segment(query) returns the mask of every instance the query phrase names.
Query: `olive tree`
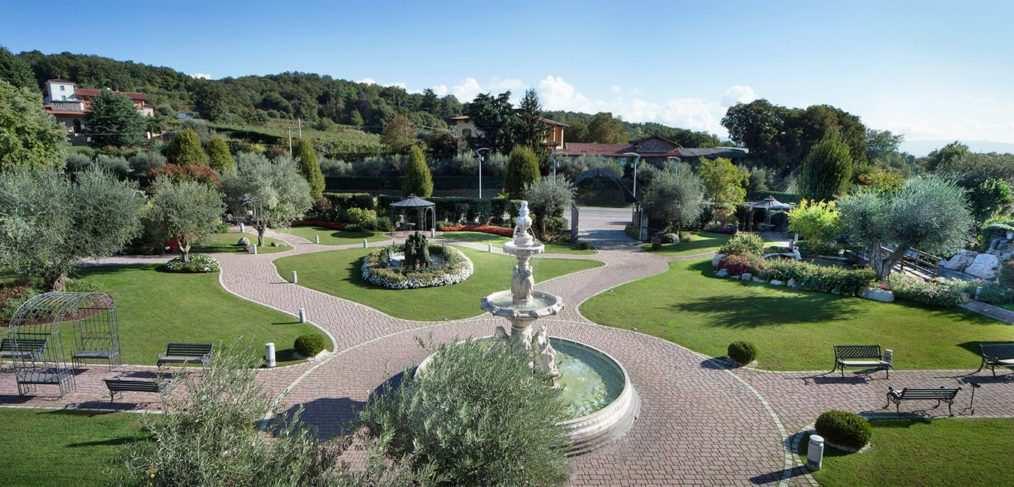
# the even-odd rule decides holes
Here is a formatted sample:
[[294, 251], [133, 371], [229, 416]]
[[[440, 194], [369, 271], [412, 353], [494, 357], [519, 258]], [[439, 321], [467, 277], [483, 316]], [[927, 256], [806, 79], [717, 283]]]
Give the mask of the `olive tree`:
[[17, 167], [62, 168], [66, 143], [66, 132], [63, 127], [44, 111], [41, 94], [28, 88], [17, 88], [0, 79], [0, 172]]
[[73, 181], [63, 174], [45, 171], [18, 170], [0, 174], [0, 267], [12, 269], [25, 277], [42, 279], [45, 286], [53, 290], [62, 290], [68, 274], [82, 258], [109, 256], [119, 251], [141, 231], [140, 215], [146, 201], [133, 183], [123, 182], [96, 167], [76, 174]]
[[544, 240], [548, 238], [547, 227], [547, 221], [562, 217], [563, 211], [571, 206], [574, 199], [575, 187], [565, 176], [550, 176], [539, 180], [529, 185], [525, 192], [525, 198], [535, 213], [536, 225], [535, 225], [539, 238]]
[[653, 218], [664, 221], [669, 225], [675, 225], [677, 228], [691, 224], [699, 218], [703, 209], [705, 189], [701, 180], [686, 163], [679, 163], [658, 173], [641, 196], [644, 208]]
[[892, 193], [865, 190], [843, 197], [838, 203], [841, 224], [849, 240], [866, 248], [870, 263], [879, 278], [886, 279], [894, 267], [910, 249], [918, 249], [930, 253], [943, 254], [956, 250], [966, 242], [974, 221], [965, 198], [964, 191], [950, 180], [934, 176], [921, 176], [907, 180], [899, 191]]
[[214, 233], [221, 222], [221, 216], [224, 210], [224, 206], [221, 195], [217, 190], [205, 184], [189, 180], [174, 181], [166, 177], [161, 177], [156, 181], [151, 201], [151, 210], [148, 218], [157, 225], [159, 232], [167, 238], [176, 241], [183, 261], [190, 262], [190, 251], [193, 244]]
[[250, 153], [240, 153], [237, 159], [237, 170], [235, 174], [227, 175], [222, 182], [228, 206], [234, 214], [247, 215], [258, 233], [258, 246], [262, 245], [264, 233], [268, 227], [286, 226], [303, 216], [313, 203], [310, 192], [310, 186], [300, 172], [297, 164], [292, 158], [280, 157], [273, 161], [262, 155]]

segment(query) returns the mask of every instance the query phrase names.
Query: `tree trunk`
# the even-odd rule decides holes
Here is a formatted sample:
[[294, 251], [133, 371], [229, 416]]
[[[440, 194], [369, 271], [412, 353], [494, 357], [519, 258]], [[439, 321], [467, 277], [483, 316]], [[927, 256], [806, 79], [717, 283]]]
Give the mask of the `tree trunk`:
[[879, 280], [886, 280], [893, 270], [893, 268], [904, 255], [909, 247], [905, 245], [900, 245], [892, 252], [885, 255], [885, 250], [879, 242], [868, 249], [870, 264], [873, 268]]
[[67, 274], [63, 272], [50, 276], [47, 276], [46, 281], [46, 287], [52, 291], [63, 292], [66, 288]]
[[191, 245], [188, 240], [184, 239], [179, 239], [178, 244], [182, 259], [184, 263], [190, 263], [190, 255]]
[[266, 226], [262, 223], [256, 223], [257, 237], [257, 246], [260, 247], [263, 245], [263, 238], [266, 230]]

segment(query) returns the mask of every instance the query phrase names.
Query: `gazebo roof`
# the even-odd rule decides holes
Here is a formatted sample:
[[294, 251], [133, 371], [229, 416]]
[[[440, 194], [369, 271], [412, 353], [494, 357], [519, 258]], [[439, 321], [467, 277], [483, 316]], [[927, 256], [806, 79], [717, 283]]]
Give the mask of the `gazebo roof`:
[[391, 207], [400, 208], [423, 208], [434, 207], [435, 203], [418, 197], [414, 195], [410, 195], [409, 197], [400, 201], [391, 204]]
[[775, 210], [787, 210], [792, 208], [792, 205], [780, 202], [774, 197], [769, 195], [769, 196], [760, 201], [750, 202], [746, 206], [756, 209]]

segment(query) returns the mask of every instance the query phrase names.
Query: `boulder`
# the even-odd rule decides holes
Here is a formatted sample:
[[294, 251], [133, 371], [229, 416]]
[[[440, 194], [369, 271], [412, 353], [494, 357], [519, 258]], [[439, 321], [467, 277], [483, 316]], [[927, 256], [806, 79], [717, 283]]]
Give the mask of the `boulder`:
[[764, 283], [766, 282], [763, 278], [756, 276], [754, 276], [752, 280], [757, 283]]
[[799, 286], [797, 282], [794, 278], [788, 280], [787, 286], [791, 288], [796, 288]]
[[962, 271], [973, 262], [977, 254], [976, 252], [968, 250], [962, 250], [950, 258], [940, 263], [941, 267], [948, 270], [958, 271]]
[[740, 279], [744, 281], [750, 281], [752, 278], [752, 274], [747, 272], [744, 272], [744, 273], [740, 275]]
[[720, 269], [716, 272], [715, 276], [718, 277], [723, 278], [728, 277], [728, 273], [727, 269]]
[[892, 291], [876, 288], [870, 288], [865, 290], [862, 294], [863, 298], [881, 302], [894, 302], [894, 296]]
[[726, 256], [726, 254], [722, 254], [720, 253], [713, 256], [711, 261], [713, 268], [717, 268], [721, 262]]
[[782, 286], [785, 284], [784, 281], [778, 280], [776, 279], [772, 279], [770, 282], [771, 285], [776, 286]]
[[964, 272], [980, 279], [987, 280], [992, 280], [996, 275], [999, 265], [999, 260], [996, 255], [988, 254], [977, 254], [970, 266], [965, 268]]

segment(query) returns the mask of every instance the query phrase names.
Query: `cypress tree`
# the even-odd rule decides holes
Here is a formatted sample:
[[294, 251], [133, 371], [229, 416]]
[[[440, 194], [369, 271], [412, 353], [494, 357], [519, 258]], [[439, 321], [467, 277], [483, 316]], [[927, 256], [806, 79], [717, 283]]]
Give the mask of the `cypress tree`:
[[201, 145], [198, 134], [193, 129], [187, 128], [180, 131], [166, 147], [164, 154], [170, 163], [183, 166], [190, 165], [208, 165], [208, 157]]
[[310, 193], [314, 202], [318, 201], [322, 198], [325, 187], [325, 180], [319, 165], [318, 159], [315, 151], [311, 143], [304, 139], [299, 139], [294, 148], [294, 156], [298, 160], [300, 171], [309, 183], [310, 187]]
[[406, 196], [413, 194], [424, 198], [432, 195], [433, 187], [432, 175], [426, 161], [425, 155], [422, 149], [418, 146], [412, 146], [410, 150], [410, 158], [406, 168], [402, 186], [403, 194]]
[[207, 151], [211, 168], [222, 174], [229, 174], [234, 172], [236, 167], [236, 163], [224, 138], [220, 137], [214, 137], [208, 142]]
[[822, 201], [831, 200], [847, 193], [851, 182], [853, 167], [853, 159], [848, 145], [844, 143], [838, 135], [832, 132], [826, 136], [811, 149], [803, 163], [800, 172], [800, 195], [808, 199]]
[[539, 159], [533, 150], [525, 146], [515, 146], [511, 152], [508, 163], [504, 192], [508, 194], [510, 199], [522, 199], [528, 186], [539, 180], [541, 176], [539, 168]]

